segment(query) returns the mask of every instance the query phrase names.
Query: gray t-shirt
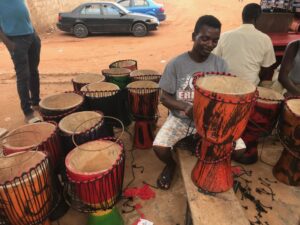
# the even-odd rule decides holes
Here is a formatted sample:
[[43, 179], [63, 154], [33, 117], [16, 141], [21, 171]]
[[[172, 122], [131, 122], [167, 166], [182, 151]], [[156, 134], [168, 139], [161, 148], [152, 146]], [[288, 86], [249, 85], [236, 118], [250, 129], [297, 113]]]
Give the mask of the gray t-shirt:
[[[185, 101], [193, 104], [194, 94], [194, 88], [192, 84], [193, 79], [192, 75], [196, 72], [228, 72], [227, 64], [222, 58], [211, 53], [205, 62], [198, 63], [193, 61], [187, 52], [180, 55], [173, 59], [168, 63], [166, 67], [159, 83], [160, 88], [165, 91], [171, 94], [176, 95], [176, 99]], [[183, 118], [187, 118], [183, 113], [176, 110], [171, 110], [172, 115]]]

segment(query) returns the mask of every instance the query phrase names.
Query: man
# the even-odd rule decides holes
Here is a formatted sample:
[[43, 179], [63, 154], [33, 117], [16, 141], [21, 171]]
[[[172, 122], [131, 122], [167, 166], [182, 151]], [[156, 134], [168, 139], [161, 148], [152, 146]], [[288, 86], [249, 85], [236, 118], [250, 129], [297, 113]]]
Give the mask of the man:
[[40, 119], [34, 116], [33, 108], [38, 107], [40, 99], [39, 95], [40, 89], [38, 66], [39, 65], [41, 44], [38, 36], [35, 32], [29, 17], [29, 13], [25, 4], [24, 0], [0, 0], [0, 38], [7, 48], [11, 56], [15, 68], [17, 80], [17, 88], [21, 104], [21, 107], [25, 116], [26, 122], [31, 123], [36, 122]]
[[287, 94], [290, 95], [295, 95], [299, 96], [300, 94], [300, 40], [299, 40], [289, 43], [285, 51], [281, 65], [278, 79], [282, 86], [287, 90]]
[[207, 15], [199, 18], [196, 24], [192, 35], [192, 39], [194, 43], [191, 51], [183, 53], [172, 60], [168, 63], [159, 84], [162, 91], [161, 100], [162, 104], [170, 110], [170, 114], [165, 122], [157, 134], [153, 144], [153, 148], [158, 158], [166, 164], [157, 181], [157, 185], [162, 189], [169, 189], [173, 176], [175, 170], [176, 164], [172, 156], [171, 150], [175, 143], [188, 135], [195, 132], [193, 121], [193, 92], [192, 77], [193, 73], [201, 71], [202, 72], [227, 72], [227, 66], [224, 60], [217, 56], [211, 53], [218, 43], [221, 28], [221, 24], [219, 20], [213, 16]]
[[243, 24], [239, 28], [223, 33], [221, 36], [217, 46], [214, 51], [215, 54], [222, 57], [228, 64], [229, 70], [230, 73], [251, 82], [256, 85], [258, 85], [261, 79], [267, 76], [270, 68], [276, 61], [275, 55], [271, 40], [268, 36], [255, 28], [256, 22], [261, 14], [261, 8], [259, 4], [251, 3], [245, 6], [242, 13]]

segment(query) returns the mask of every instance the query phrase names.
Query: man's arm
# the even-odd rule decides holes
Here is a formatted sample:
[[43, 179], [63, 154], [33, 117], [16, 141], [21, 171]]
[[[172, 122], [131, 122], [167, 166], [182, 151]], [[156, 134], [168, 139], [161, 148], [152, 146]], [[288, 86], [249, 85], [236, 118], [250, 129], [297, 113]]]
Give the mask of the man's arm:
[[[300, 95], [300, 90], [293, 82], [288, 76], [290, 72], [293, 67], [293, 62], [298, 50], [299, 46], [299, 41], [295, 41], [297, 42], [293, 42], [288, 45], [286, 50], [282, 61], [278, 80], [287, 91], [294, 95]], [[300, 71], [298, 71], [299, 73], [299, 77], [300, 75]]]
[[164, 106], [171, 110], [177, 110], [182, 111], [191, 119], [193, 119], [193, 106], [186, 102], [179, 100], [177, 100], [175, 96], [163, 90], [162, 89], [162, 94], [160, 98], [161, 101]]
[[15, 45], [12, 41], [8, 39], [6, 35], [3, 33], [1, 29], [0, 30], [0, 38], [3, 42], [9, 51], [13, 51], [15, 47]]

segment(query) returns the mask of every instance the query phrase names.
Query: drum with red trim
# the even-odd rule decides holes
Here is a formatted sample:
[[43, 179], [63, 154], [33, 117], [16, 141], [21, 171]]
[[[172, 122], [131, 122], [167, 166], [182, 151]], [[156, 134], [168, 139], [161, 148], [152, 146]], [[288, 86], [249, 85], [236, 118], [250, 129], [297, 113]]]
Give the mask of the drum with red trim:
[[135, 122], [135, 126], [134, 143], [135, 147], [142, 149], [151, 148], [154, 140], [154, 133], [153, 129], [155, 125], [157, 117], [159, 97], [159, 88], [158, 84], [152, 81], [135, 81], [127, 85], [128, 93], [129, 104], [131, 108], [131, 112], [134, 118]]
[[43, 152], [37, 151], [26, 151], [28, 152], [15, 153], [7, 157], [0, 158], [1, 171], [0, 176], [0, 210], [3, 215], [4, 213], [4, 219], [8, 221], [8, 224], [19, 225], [33, 225], [37, 224], [50, 225], [50, 223], [47, 219], [54, 205], [57, 198], [55, 190], [52, 187], [52, 181], [50, 173], [49, 160]]
[[103, 113], [99, 111], [98, 112], [94, 111], [83, 111], [79, 112], [73, 113], [65, 117], [59, 122], [58, 126], [60, 130], [60, 135], [62, 140], [64, 152], [66, 156], [69, 152], [69, 151], [75, 148], [75, 146], [73, 142], [73, 138], [78, 145], [90, 141], [98, 139], [102, 137], [113, 136], [113, 132], [108, 132], [107, 128], [104, 122]]
[[83, 86], [84, 86], [91, 83], [100, 82], [105, 81], [105, 77], [103, 75], [99, 74], [80, 74], [78, 75], [72, 79], [73, 87], [75, 92], [79, 92]]
[[63, 117], [72, 113], [78, 111], [83, 104], [84, 103], [84, 99], [81, 95], [71, 92], [69, 93], [65, 93], [55, 94], [47, 97], [41, 100], [39, 104], [40, 109], [40, 113], [44, 120], [47, 121], [54, 121], [58, 123]]
[[80, 199], [81, 206], [89, 208], [93, 207], [94, 210], [103, 210], [111, 208], [121, 196], [124, 173], [125, 158], [123, 144], [115, 139], [111, 138], [104, 138], [83, 144], [77, 147], [68, 154], [65, 161], [70, 188], [68, 195], [70, 195], [71, 199]]
[[158, 83], [161, 77], [161, 74], [158, 72], [154, 70], [135, 70], [130, 73], [130, 77], [132, 81], [135, 81], [144, 80], [156, 82]]
[[273, 175], [280, 181], [288, 185], [296, 186], [300, 186], [300, 97], [293, 97], [288, 99], [284, 103], [284, 108], [282, 113], [280, 116], [278, 126], [278, 134], [281, 141], [284, 147], [284, 149], [280, 158], [276, 164], [273, 169]]
[[233, 148], [233, 141], [238, 139], [245, 128], [253, 106], [257, 96], [256, 87], [250, 83], [239, 78], [227, 75], [213, 74], [195, 76], [193, 83], [195, 88], [194, 105], [194, 120], [197, 131], [203, 139], [202, 140], [201, 148], [198, 161], [192, 172], [192, 179], [196, 186], [201, 189], [208, 192], [221, 192], [226, 191], [232, 187], [233, 181], [230, 162], [230, 155]]
[[131, 70], [132, 71], [133, 71], [138, 69], [137, 62], [136, 60], [128, 59], [126, 60], [119, 60], [114, 62], [109, 65], [109, 68], [126, 68]]
[[[273, 90], [266, 88], [262, 87], [258, 87], [259, 96], [255, 105], [252, 113], [251, 113], [249, 121], [243, 134], [241, 137], [245, 143], [247, 148], [244, 154], [243, 153], [242, 159], [236, 158], [238, 162], [250, 164], [256, 162], [258, 157], [258, 153], [257, 149], [258, 143], [258, 138], [263, 137], [269, 136], [277, 123], [279, 114], [281, 110], [282, 104], [284, 97], [279, 93]], [[235, 158], [234, 151], [233, 156], [234, 160]]]
[[42, 122], [38, 123], [24, 125], [13, 130], [9, 132], [6, 136], [7, 136], [3, 141], [3, 151], [4, 155], [10, 155], [10, 154], [22, 151], [29, 150], [36, 147], [39, 151], [43, 151], [48, 153], [51, 162], [54, 169], [57, 169], [59, 166], [59, 162], [62, 156], [61, 145], [60, 139], [58, 135], [58, 129], [56, 123], [52, 122], [51, 123], [47, 122]]

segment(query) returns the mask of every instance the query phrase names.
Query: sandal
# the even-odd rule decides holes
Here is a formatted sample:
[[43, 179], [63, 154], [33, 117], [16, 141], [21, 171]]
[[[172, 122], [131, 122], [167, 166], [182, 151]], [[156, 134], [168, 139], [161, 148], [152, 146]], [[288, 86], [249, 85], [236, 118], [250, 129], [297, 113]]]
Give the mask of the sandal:
[[157, 185], [160, 189], [164, 190], [168, 190], [170, 188], [171, 182], [172, 182], [174, 173], [175, 167], [173, 168], [169, 166], [165, 166], [165, 167], [161, 173], [158, 179], [157, 180]]

